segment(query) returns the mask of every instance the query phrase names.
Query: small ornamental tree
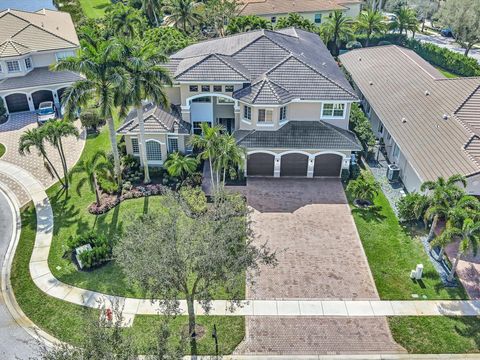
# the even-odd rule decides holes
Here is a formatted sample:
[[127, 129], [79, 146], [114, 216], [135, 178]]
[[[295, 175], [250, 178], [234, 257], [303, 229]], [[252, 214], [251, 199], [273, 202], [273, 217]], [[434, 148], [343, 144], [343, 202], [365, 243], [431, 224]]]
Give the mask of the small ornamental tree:
[[153, 212], [141, 216], [124, 230], [114, 249], [115, 258], [129, 280], [141, 285], [153, 298], [162, 299], [160, 303], [170, 311], [174, 309], [178, 299], [186, 299], [189, 322], [191, 353], [197, 354], [195, 337], [196, 321], [194, 302], [198, 300], [205, 311], [208, 311], [216, 289], [222, 287], [232, 300], [240, 299], [244, 288], [244, 275], [249, 281], [259, 269], [259, 264], [276, 265], [276, 256], [265, 245], [258, 247], [253, 244], [253, 237], [248, 218], [249, 211], [243, 198], [238, 195], [219, 195], [205, 212], [196, 212], [194, 216], [190, 216], [191, 212], [178, 194], [169, 192], [164, 196], [163, 203], [164, 207], [160, 213]]

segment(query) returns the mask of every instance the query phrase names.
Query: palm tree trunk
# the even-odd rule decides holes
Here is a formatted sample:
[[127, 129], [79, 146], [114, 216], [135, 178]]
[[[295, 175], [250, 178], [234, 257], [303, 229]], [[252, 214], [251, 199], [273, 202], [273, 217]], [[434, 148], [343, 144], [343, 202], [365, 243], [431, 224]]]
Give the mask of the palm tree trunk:
[[139, 104], [141, 105], [136, 107], [137, 113], [137, 120], [139, 124], [140, 134], [139, 149], [141, 162], [143, 166], [144, 172], [144, 183], [147, 184], [151, 182], [149, 174], [148, 162], [146, 150], [145, 132], [143, 115], [144, 117], [143, 104]]
[[156, 26], [157, 28], [159, 25], [158, 19], [157, 17], [155, 8], [152, 8], [152, 11], [153, 13]]
[[451, 270], [450, 274], [448, 276], [448, 281], [450, 281], [450, 282], [454, 280], [454, 276], [455, 276], [458, 265], [460, 258], [460, 253], [457, 253], [457, 255], [454, 263]]
[[100, 206], [100, 196], [97, 181], [96, 175], [97, 174], [93, 173], [93, 183], [96, 199], [96, 205], [99, 206]]
[[114, 158], [114, 163], [115, 175], [117, 179], [117, 183], [120, 189], [120, 187], [122, 183], [122, 180], [119, 154], [117, 145], [116, 132], [114, 122], [112, 117], [108, 117], [107, 121], [109, 129], [109, 136], [111, 144], [113, 156]]
[[431, 227], [427, 238], [428, 242], [430, 242], [434, 239], [435, 235], [435, 232], [434, 232], [438, 222], [438, 215], [435, 215], [433, 219]]
[[209, 161], [210, 171], [211, 181], [212, 193], [215, 193], [215, 184], [213, 172], [214, 170], [212, 165], [212, 161], [211, 157], [209, 157]]
[[60, 136], [58, 140], [59, 146], [59, 153], [62, 163], [64, 174], [66, 187], [68, 188], [69, 187], [68, 174], [68, 168], [64, 151], [63, 147], [63, 143], [61, 138]]
[[223, 186], [225, 186], [226, 180], [226, 167], [224, 167], [223, 172]]
[[54, 175], [55, 175], [62, 186], [63, 187], [65, 187], [65, 185], [58, 173], [56, 169], [53, 164], [47, 156], [46, 152], [43, 150], [41, 150], [41, 153], [43, 157], [47, 162], [54, 173]]

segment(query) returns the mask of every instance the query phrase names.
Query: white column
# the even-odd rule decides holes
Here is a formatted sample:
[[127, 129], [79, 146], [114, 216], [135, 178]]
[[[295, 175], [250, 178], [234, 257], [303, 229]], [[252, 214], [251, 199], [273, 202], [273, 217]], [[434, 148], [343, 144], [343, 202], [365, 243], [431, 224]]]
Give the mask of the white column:
[[27, 98], [30, 111], [35, 111], [35, 107], [33, 101], [32, 94], [27, 94]]
[[351, 158], [349, 157], [344, 157], [342, 163], [342, 169], [349, 169], [350, 167], [350, 162]]
[[281, 157], [280, 155], [276, 155], [275, 157], [274, 164], [274, 177], [280, 177], [281, 161]]
[[308, 165], [307, 176], [309, 178], [313, 178], [314, 174], [314, 173], [315, 155], [309, 155]]

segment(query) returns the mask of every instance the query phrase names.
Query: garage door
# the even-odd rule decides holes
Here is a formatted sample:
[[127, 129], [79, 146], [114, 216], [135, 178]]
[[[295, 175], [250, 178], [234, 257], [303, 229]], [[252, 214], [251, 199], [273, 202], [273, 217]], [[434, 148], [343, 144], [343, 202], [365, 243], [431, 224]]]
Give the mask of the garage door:
[[24, 94], [16, 93], [18, 94], [12, 94], [5, 97], [6, 102], [8, 109], [9, 112], [12, 113], [26, 111], [30, 111], [28, 103], [27, 96]]
[[342, 164], [342, 156], [335, 154], [323, 154], [315, 157], [314, 172], [314, 176], [335, 177], [339, 177], [340, 175]]
[[274, 155], [266, 153], [256, 153], [248, 155], [247, 160], [247, 176], [274, 176]]
[[283, 155], [281, 159], [281, 163], [280, 176], [295, 176], [306, 177], [308, 169], [308, 161], [309, 157], [307, 155], [298, 153], [293, 153], [289, 154]]
[[42, 90], [32, 93], [32, 97], [35, 108], [36, 109], [38, 109], [39, 105], [41, 102], [50, 101], [54, 101], [52, 92], [49, 90]]

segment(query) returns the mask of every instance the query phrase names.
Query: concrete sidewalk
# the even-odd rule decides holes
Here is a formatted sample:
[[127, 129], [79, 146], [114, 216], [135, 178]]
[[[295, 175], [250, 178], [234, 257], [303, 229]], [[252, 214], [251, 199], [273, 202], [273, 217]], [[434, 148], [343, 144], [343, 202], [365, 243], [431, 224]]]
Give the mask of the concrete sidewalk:
[[[374, 300], [366, 301], [342, 299], [336, 300], [313, 300], [280, 299], [276, 300], [256, 300], [242, 301], [240, 306], [230, 312], [230, 302], [223, 300], [213, 300], [210, 315], [242, 316], [291, 316], [360, 317], [395, 316], [480, 316], [480, 301], [386, 301]], [[97, 308], [100, 302], [118, 303], [124, 307], [124, 312], [126, 319], [131, 321], [136, 314], [159, 314], [160, 302], [146, 299], [137, 299], [112, 296], [67, 285], [56, 279], [51, 272], [48, 265], [48, 256], [52, 240], [53, 228], [53, 212], [48, 198], [41, 183], [25, 170], [15, 165], [0, 160], [0, 173], [6, 174], [23, 185], [32, 199], [37, 213], [37, 230], [35, 244], [30, 261], [30, 273], [35, 284], [44, 292], [53, 297], [82, 306]], [[180, 301], [181, 314], [186, 314], [186, 301]], [[205, 314], [198, 302], [196, 307], [198, 315]]]

